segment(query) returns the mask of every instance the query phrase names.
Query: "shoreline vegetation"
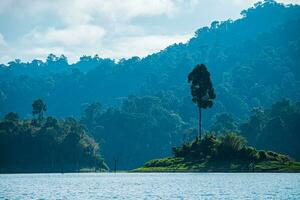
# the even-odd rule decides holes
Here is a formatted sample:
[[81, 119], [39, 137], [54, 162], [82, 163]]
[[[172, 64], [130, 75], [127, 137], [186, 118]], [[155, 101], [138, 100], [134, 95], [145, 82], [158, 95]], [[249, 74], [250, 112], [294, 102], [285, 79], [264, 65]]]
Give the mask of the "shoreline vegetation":
[[207, 133], [201, 141], [197, 136], [196, 139], [191, 142], [184, 143], [181, 147], [173, 148], [174, 157], [156, 159], [148, 161], [144, 166], [130, 171], [133, 172], [300, 172], [300, 162], [297, 162], [288, 156], [271, 151], [256, 150], [255, 148], [246, 145], [246, 142], [244, 138], [234, 133], [225, 133], [227, 134], [217, 136], [211, 133]]
[[[275, 162], [266, 162], [258, 163], [254, 166], [254, 170], [249, 169], [245, 168], [236, 168], [240, 166], [233, 163], [226, 163], [225, 165], [231, 164], [231, 167], [227, 168], [215, 168], [211, 167], [209, 163], [203, 163], [201, 164], [197, 163], [196, 162], [194, 166], [189, 164], [188, 162], [184, 162], [170, 166], [162, 166], [160, 167], [156, 166], [152, 166], [146, 165], [142, 167], [130, 171], [128, 172], [135, 173], [300, 173], [300, 162], [293, 162], [282, 163], [274, 161]], [[202, 166], [198, 168], [198, 166]]]
[[109, 169], [100, 153], [99, 145], [88, 133], [84, 127], [76, 119], [72, 118], [59, 119], [49, 116], [45, 118], [43, 114], [48, 109], [42, 100], [38, 99], [32, 103], [33, 111], [33, 119], [20, 119], [17, 113], [12, 112], [5, 115], [4, 119], [0, 121], [0, 173], [4, 173], [55, 172], [75, 172], [94, 170], [103, 171]]

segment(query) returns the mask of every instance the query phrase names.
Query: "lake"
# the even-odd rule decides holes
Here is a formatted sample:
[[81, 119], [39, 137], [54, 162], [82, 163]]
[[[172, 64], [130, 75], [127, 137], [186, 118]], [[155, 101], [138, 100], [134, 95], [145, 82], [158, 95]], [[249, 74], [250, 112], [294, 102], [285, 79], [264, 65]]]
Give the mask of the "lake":
[[73, 173], [68, 174], [4, 174], [0, 175], [0, 199], [80, 199], [84, 200], [91, 199], [122, 199], [127, 200], [154, 199], [186, 199], [190, 200], [195, 199], [300, 199], [300, 174], [290, 174], [284, 173], [280, 174], [264, 173], [115, 173]]

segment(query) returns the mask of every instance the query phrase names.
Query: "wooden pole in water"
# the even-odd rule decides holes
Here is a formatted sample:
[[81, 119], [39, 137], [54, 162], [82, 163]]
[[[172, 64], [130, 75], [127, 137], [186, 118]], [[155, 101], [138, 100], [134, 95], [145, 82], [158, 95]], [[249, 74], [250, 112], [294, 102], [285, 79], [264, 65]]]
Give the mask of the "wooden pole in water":
[[115, 157], [114, 162], [114, 171], [116, 174], [117, 166], [117, 159]]

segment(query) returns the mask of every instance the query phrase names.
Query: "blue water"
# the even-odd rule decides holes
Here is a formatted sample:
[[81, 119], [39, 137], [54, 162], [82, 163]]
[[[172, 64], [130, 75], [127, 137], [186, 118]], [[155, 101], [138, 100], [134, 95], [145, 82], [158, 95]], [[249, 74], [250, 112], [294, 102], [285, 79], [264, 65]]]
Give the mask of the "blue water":
[[198, 199], [300, 199], [300, 174], [294, 174], [232, 173], [151, 173], [144, 174], [134, 173], [116, 173], [118, 174], [102, 173], [77, 174], [14, 174], [0, 175], [0, 199], [78, 199], [82, 200], [95, 199], [116, 199], [133, 200], [147, 199], [151, 200], [160, 199], [164, 200], [171, 199], [185, 199], [189, 200]]

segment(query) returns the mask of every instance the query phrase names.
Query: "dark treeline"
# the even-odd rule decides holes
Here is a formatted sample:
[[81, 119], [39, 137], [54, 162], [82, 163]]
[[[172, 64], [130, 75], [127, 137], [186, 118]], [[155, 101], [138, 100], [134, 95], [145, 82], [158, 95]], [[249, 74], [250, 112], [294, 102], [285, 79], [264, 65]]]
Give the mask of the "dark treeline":
[[299, 143], [300, 139], [300, 102], [292, 104], [289, 100], [283, 100], [273, 104], [270, 108], [266, 108], [258, 107], [253, 109], [250, 117], [246, 120], [239, 121], [233, 118], [233, 116], [227, 113], [217, 115], [214, 122], [211, 127], [210, 130], [218, 134], [229, 132], [235, 132], [239, 133], [246, 138], [248, 143], [260, 149], [265, 149], [272, 150], [286, 154], [287, 154], [296, 159], [300, 160], [300, 147]]
[[[180, 133], [188, 127], [178, 114], [168, 109], [163, 100], [157, 97], [146, 96], [140, 97], [131, 96], [125, 99], [120, 107], [109, 108], [105, 110], [101, 110], [101, 105], [97, 103], [90, 104], [86, 109], [82, 118], [81, 122], [87, 126], [93, 136], [101, 145], [104, 158], [111, 168], [116, 160], [118, 168], [125, 169], [132, 169], [140, 165], [150, 159], [170, 155], [171, 151], [171, 147], [179, 145], [182, 141], [183, 137], [188, 137]], [[193, 137], [196, 135], [190, 135], [189, 137]]]
[[287, 154], [296, 159], [300, 160], [300, 147], [299, 143], [300, 139], [300, 102], [294, 103], [296, 104], [291, 104], [288, 100], [284, 100], [273, 104], [271, 108], [266, 109], [260, 108], [254, 110], [252, 115], [247, 122], [241, 123], [240, 128], [241, 134], [245, 136], [249, 143], [259, 148], [273, 150]]
[[[0, 122], [0, 172], [73, 172], [85, 168], [96, 170], [107, 170], [107, 167], [104, 162], [99, 153], [99, 146], [92, 138], [88, 136], [83, 126], [74, 119], [72, 118], [67, 118], [63, 120], [58, 120], [52, 117], [43, 118], [40, 112], [34, 112], [38, 110], [33, 103], [33, 113], [38, 114], [37, 118], [21, 120], [16, 113], [8, 113]], [[35, 103], [40, 104], [37, 100]]]
[[[197, 130], [191, 125], [183, 121], [180, 115], [168, 109], [164, 102], [160, 98], [148, 96], [140, 97], [131, 96], [123, 102], [122, 106], [101, 110], [100, 104], [94, 103], [88, 106], [81, 120], [89, 129], [94, 138], [101, 144], [103, 155], [109, 165], [113, 166], [114, 160], [116, 159], [120, 168], [129, 169], [136, 167], [153, 158], [166, 157], [171, 155], [171, 148], [190, 141], [197, 136]], [[300, 103], [291, 104], [289, 100], [283, 100], [275, 103], [269, 108], [258, 107], [253, 109], [252, 114], [247, 118], [243, 120], [236, 120], [231, 114], [225, 113], [216, 115], [209, 130], [218, 135], [233, 132], [244, 136], [249, 145], [265, 150], [271, 150], [288, 155], [295, 159], [300, 160], [300, 148], [299, 143], [300, 135], [298, 130], [300, 129]]]
[[[43, 118], [43, 123], [35, 124], [30, 120], [22, 119], [31, 116], [31, 102], [41, 97], [49, 107], [47, 114], [61, 119], [72, 115], [85, 126], [83, 127], [75, 120], [56, 120], [58, 129], [52, 127], [58, 135], [52, 134], [46, 136], [58, 146], [52, 149], [58, 160], [60, 155], [55, 152], [65, 147], [62, 143], [67, 138], [70, 122], [79, 127], [78, 134], [90, 141], [87, 146], [96, 151], [92, 137], [100, 144], [103, 156], [111, 168], [116, 160], [118, 167], [124, 169], [135, 168], [150, 159], [171, 155], [170, 148], [196, 137], [197, 132], [194, 128], [198, 123], [198, 111], [192, 103], [188, 83], [186, 79], [187, 75], [196, 64], [203, 63], [208, 67], [217, 97], [212, 108], [204, 112], [202, 118], [204, 130], [211, 129], [217, 133], [228, 130], [241, 133], [247, 139], [248, 143], [260, 149], [269, 149], [288, 154], [300, 160], [297, 142], [299, 137], [299, 104], [293, 103], [300, 100], [300, 30], [294, 27], [300, 27], [300, 5], [284, 5], [268, 0], [242, 12], [243, 18], [233, 21], [213, 22], [210, 27], [200, 28], [187, 44], [175, 44], [158, 53], [150, 55], [142, 59], [137, 57], [116, 61], [98, 57], [84, 56], [76, 63], [69, 65], [66, 56], [49, 55], [46, 61], [34, 60], [28, 63], [16, 60], [0, 66], [0, 117], [12, 111], [18, 113], [21, 119], [12, 122], [5, 119], [1, 122], [1, 135], [6, 138], [15, 137], [11, 143], [17, 145], [16, 138], [24, 135], [35, 142], [41, 139], [35, 135], [48, 134], [46, 125], [47, 118]], [[84, 151], [80, 137], [77, 137], [78, 151]], [[87, 159], [95, 160], [98, 154], [88, 154]], [[15, 152], [13, 145], [5, 145], [11, 150], [5, 152]], [[89, 164], [82, 158], [82, 167]], [[11, 127], [17, 127], [19, 131], [12, 131]], [[285, 98], [290, 99], [291, 103], [281, 100]], [[5, 136], [9, 132], [11, 136]], [[43, 144], [39, 148], [44, 149]]]

